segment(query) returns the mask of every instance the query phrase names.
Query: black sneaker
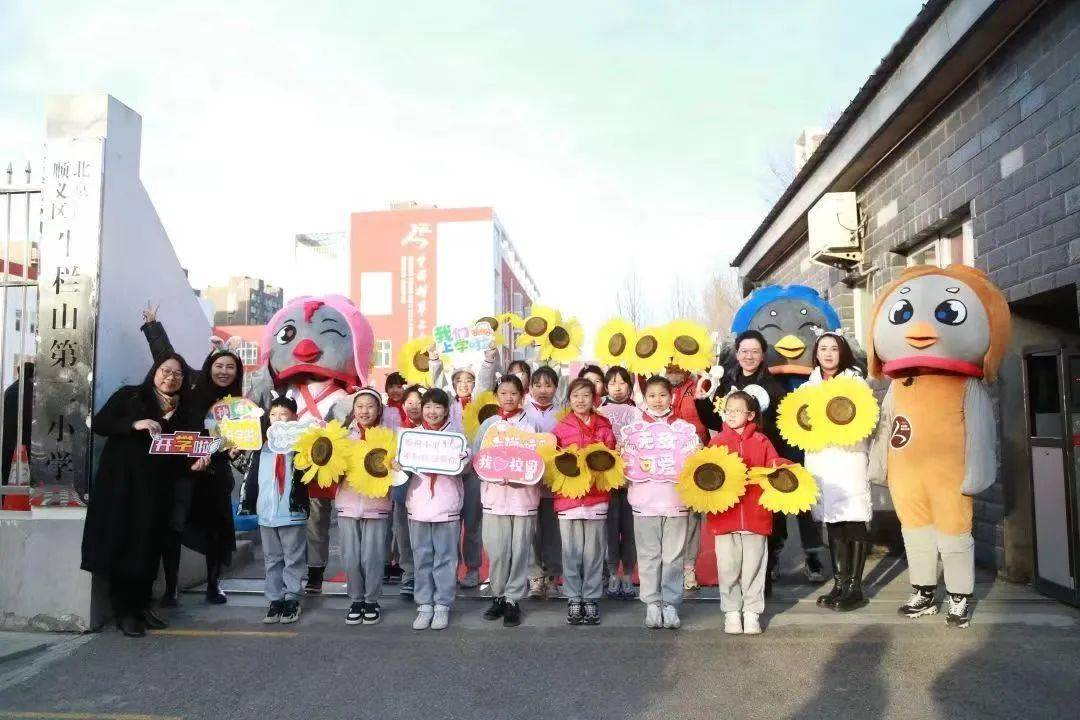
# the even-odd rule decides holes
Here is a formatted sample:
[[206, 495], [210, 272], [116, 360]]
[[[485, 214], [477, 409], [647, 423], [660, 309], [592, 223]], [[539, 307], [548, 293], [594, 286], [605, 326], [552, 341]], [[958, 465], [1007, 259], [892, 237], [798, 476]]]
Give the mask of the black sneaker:
[[970, 595], [949, 593], [949, 605], [946, 618], [948, 627], [960, 629], [969, 627], [972, 611]]
[[141, 616], [145, 626], [150, 629], [160, 630], [168, 627], [168, 623], [159, 616], [150, 608], [145, 608], [142, 612]]
[[309, 567], [307, 580], [304, 591], [308, 594], [321, 594], [325, 567]]
[[357, 625], [362, 623], [364, 614], [366, 610], [366, 604], [362, 602], [353, 602], [350, 607], [347, 613], [346, 620], [346, 625]]
[[271, 601], [267, 613], [262, 622], [265, 624], [274, 624], [280, 622], [282, 613], [284, 608], [284, 601]]
[[898, 613], [903, 616], [913, 619], [921, 617], [925, 615], [932, 615], [938, 613], [938, 606], [935, 604], [934, 597], [935, 588], [931, 586], [913, 586], [913, 592], [905, 604], [898, 608]]
[[520, 625], [522, 613], [519, 603], [511, 601], [505, 601], [503, 617], [503, 623], [504, 627], [516, 627]]
[[811, 551], [805, 553], [805, 567], [807, 578], [810, 583], [819, 584], [825, 582], [826, 578], [824, 572], [824, 567], [816, 552]]
[[581, 600], [570, 600], [568, 603], [568, 608], [566, 620], [569, 625], [580, 625], [583, 621], [584, 617], [583, 606]]
[[504, 616], [506, 605], [505, 597], [495, 597], [492, 602], [491, 606], [483, 613], [483, 617], [485, 620], [494, 621]]
[[227, 595], [216, 582], [212, 584], [208, 584], [205, 595], [207, 603], [214, 604], [223, 604], [227, 603]]
[[395, 563], [384, 563], [384, 583], [388, 584], [392, 584], [400, 581], [404, 573], [403, 569]]
[[379, 623], [381, 619], [381, 609], [378, 603], [364, 604], [363, 615], [363, 624], [368, 625], [373, 625]]
[[294, 623], [298, 620], [301, 613], [301, 608], [298, 600], [286, 600], [284, 602], [280, 622], [283, 624], [289, 624]]
[[600, 622], [600, 615], [598, 605], [598, 603], [594, 601], [585, 601], [583, 611], [584, 616], [583, 623], [587, 625], [598, 625]]

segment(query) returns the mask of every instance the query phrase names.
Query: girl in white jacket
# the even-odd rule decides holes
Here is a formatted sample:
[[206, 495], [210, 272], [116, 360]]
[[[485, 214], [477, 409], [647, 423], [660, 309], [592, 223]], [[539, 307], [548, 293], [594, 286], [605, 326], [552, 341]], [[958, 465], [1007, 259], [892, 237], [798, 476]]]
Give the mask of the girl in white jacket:
[[[862, 577], [870, 544], [868, 526], [872, 516], [871, 492], [868, 477], [868, 440], [846, 447], [830, 446], [818, 451], [805, 453], [805, 468], [815, 476], [820, 488], [820, 499], [812, 509], [813, 518], [826, 525], [834, 566], [834, 585], [830, 591], [816, 600], [819, 606], [841, 611], [853, 610], [866, 604], [862, 589]], [[817, 339], [813, 353], [814, 368], [806, 384], [818, 384], [835, 377], [850, 377], [865, 382], [847, 341], [838, 333], [826, 332]]]

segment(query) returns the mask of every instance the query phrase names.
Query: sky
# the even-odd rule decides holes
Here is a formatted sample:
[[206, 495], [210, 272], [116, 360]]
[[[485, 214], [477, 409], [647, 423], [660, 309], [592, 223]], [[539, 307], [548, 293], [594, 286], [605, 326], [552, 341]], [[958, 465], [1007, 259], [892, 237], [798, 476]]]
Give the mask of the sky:
[[635, 271], [653, 321], [665, 320], [676, 284], [700, 294], [709, 275], [724, 267], [769, 209], [769, 161], [790, 156], [796, 135], [839, 114], [919, 10], [916, 0], [614, 1], [487, 2], [191, 0], [180, 3], [145, 0], [0, 0], [0, 162], [40, 157], [47, 95], [107, 91], [143, 116], [142, 179], [196, 288], [239, 273], [261, 277], [290, 289], [290, 245], [298, 232], [346, 231], [350, 212], [384, 208], [392, 201], [414, 200], [441, 206], [493, 206], [540, 289], [540, 300], [593, 325], [615, 312], [615, 296], [627, 273]]

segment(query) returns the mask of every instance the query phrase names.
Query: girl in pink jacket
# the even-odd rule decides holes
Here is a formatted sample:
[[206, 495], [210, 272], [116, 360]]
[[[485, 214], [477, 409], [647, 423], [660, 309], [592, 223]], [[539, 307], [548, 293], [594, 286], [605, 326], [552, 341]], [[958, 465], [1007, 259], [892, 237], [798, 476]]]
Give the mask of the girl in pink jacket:
[[[483, 614], [486, 620], [502, 619], [505, 627], [517, 627], [521, 619], [520, 601], [528, 592], [528, 570], [533, 551], [537, 511], [540, 500], [539, 485], [520, 485], [504, 481], [482, 481], [481, 496], [483, 511], [482, 536], [490, 567], [490, 588], [494, 598], [492, 604]], [[527, 418], [521, 407], [524, 390], [519, 379], [513, 375], [505, 375], [500, 380], [497, 389], [498, 414], [487, 419], [480, 427], [474, 439], [473, 454], [477, 453], [489, 428], [497, 422], [509, 423], [529, 432], [538, 432], [535, 424]]]
[[[461, 515], [464, 497], [462, 476], [409, 472], [406, 499], [415, 575], [414, 597], [418, 613], [412, 628], [440, 630], [448, 626], [450, 610], [456, 595], [456, 577], [458, 561], [458, 540], [461, 534]], [[435, 388], [427, 391], [422, 398], [422, 428], [429, 431], [461, 433], [450, 417], [450, 397], [445, 391]]]
[[[596, 625], [601, 621], [597, 601], [603, 593], [603, 574], [606, 552], [605, 543], [609, 497], [609, 492], [592, 488], [584, 497], [571, 499], [556, 494], [554, 504], [559, 521], [564, 589], [568, 599], [567, 622], [572, 625]], [[590, 379], [580, 378], [571, 382], [569, 389], [569, 403], [571, 411], [554, 427], [559, 449], [575, 446], [580, 449], [599, 442], [613, 451], [616, 445], [612, 426], [606, 417], [595, 412], [597, 389]]]
[[[345, 483], [340, 483], [336, 499], [341, 543], [347, 581], [347, 592], [352, 602], [346, 616], [346, 625], [375, 624], [381, 620], [381, 609], [378, 602], [382, 589], [387, 548], [388, 529], [392, 508], [391, 496], [375, 499], [363, 496]], [[352, 410], [347, 420], [354, 439], [363, 439], [367, 430], [382, 424], [384, 408], [380, 394], [372, 388], [363, 388], [354, 396]]]

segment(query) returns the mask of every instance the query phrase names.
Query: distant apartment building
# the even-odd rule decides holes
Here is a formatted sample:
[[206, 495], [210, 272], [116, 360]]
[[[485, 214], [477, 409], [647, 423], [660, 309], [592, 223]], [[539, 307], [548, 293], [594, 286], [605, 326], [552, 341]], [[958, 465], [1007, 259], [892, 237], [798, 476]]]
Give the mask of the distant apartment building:
[[215, 310], [213, 319], [214, 325], [264, 325], [279, 310], [283, 307], [284, 294], [281, 288], [268, 284], [261, 279], [244, 276], [230, 278], [225, 285], [207, 287], [200, 295], [213, 303]]

